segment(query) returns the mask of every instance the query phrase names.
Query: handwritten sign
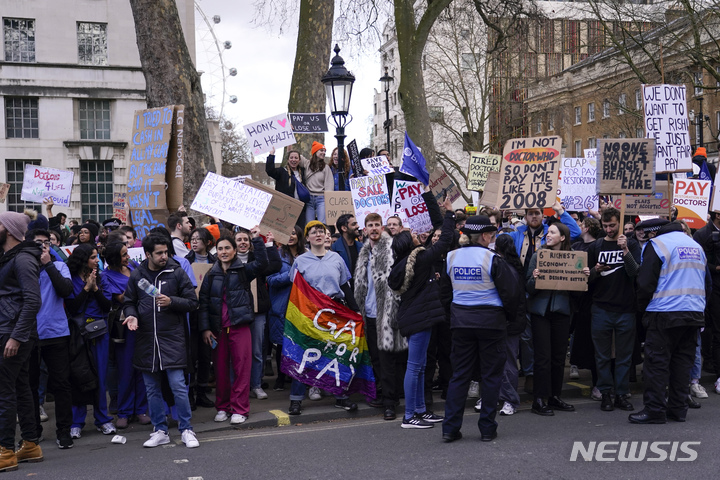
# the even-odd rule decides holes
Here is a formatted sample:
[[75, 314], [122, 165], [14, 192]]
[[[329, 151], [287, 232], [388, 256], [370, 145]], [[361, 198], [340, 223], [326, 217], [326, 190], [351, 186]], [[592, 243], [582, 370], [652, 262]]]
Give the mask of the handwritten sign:
[[113, 195], [113, 217], [117, 218], [123, 223], [127, 223], [128, 219], [128, 213], [126, 199], [126, 193], [121, 193], [115, 192]]
[[21, 193], [21, 200], [40, 203], [46, 198], [51, 198], [57, 206], [69, 206], [74, 175], [72, 171], [60, 170], [36, 165], [26, 164], [25, 168], [22, 188]]
[[[651, 195], [626, 195], [625, 208], [626, 215], [647, 215], [656, 216], [667, 215], [672, 201], [667, 197], [671, 193], [668, 189], [668, 181], [656, 181], [655, 189], [655, 193]], [[610, 203], [617, 209], [622, 211], [622, 195], [610, 196]]]
[[274, 195], [213, 173], [209, 172], [202, 184], [192, 204], [191, 209], [198, 211], [248, 229], [260, 224], [271, 200]]
[[718, 175], [716, 175], [716, 178], [712, 186], [713, 190], [711, 197], [711, 201], [709, 210], [712, 212], [720, 213], [720, 182], [718, 182]]
[[500, 176], [501, 176], [500, 172], [490, 172], [486, 181], [482, 195], [479, 204], [486, 206], [495, 207], [499, 204]]
[[479, 191], [483, 190], [489, 173], [499, 171], [502, 157], [498, 155], [479, 152], [470, 152], [470, 158], [467, 182], [467, 189], [473, 191]]
[[500, 209], [516, 209], [543, 208], [551, 205], [555, 202], [556, 198], [560, 165], [560, 151], [562, 142], [559, 136], [540, 137], [513, 139], [505, 143], [501, 167]]
[[688, 179], [683, 179], [674, 181], [673, 202], [677, 209], [678, 213], [677, 217], [686, 221], [689, 227], [694, 229], [701, 228], [706, 225], [708, 210], [710, 202], [711, 184], [710, 180]]
[[367, 175], [373, 176], [394, 173], [394, 169], [390, 166], [389, 161], [386, 156], [382, 156], [373, 157], [365, 158], [360, 160], [362, 167], [363, 171], [367, 172]]
[[348, 191], [325, 191], [324, 194], [325, 201], [326, 219], [327, 225], [335, 225], [339, 217], [344, 214], [350, 214], [355, 215], [355, 212], [353, 204], [352, 192]]
[[599, 139], [598, 146], [597, 193], [605, 194], [648, 194], [655, 192], [655, 156], [654, 139]]
[[563, 158], [561, 163], [562, 165], [559, 194], [565, 210], [574, 211], [598, 210], [599, 197], [596, 193], [596, 161], [585, 158]]
[[365, 217], [371, 213], [377, 213], [383, 218], [383, 225], [392, 214], [390, 199], [384, 174], [375, 176], [366, 176], [350, 178], [350, 183], [354, 208], [357, 221], [359, 225], [364, 225]]
[[451, 202], [455, 202], [461, 196], [461, 192], [457, 186], [445, 171], [438, 167], [436, 167], [430, 175], [429, 178], [430, 184], [429, 186], [432, 192], [435, 196], [437, 200], [442, 201], [442, 197], [446, 191]]
[[244, 126], [245, 131], [251, 151], [257, 156], [270, 151], [273, 147], [276, 149], [296, 143], [291, 124], [288, 119], [285, 113], [254, 122]]
[[285, 244], [287, 243], [292, 233], [304, 206], [304, 203], [296, 199], [250, 179], [245, 179], [244, 184], [269, 194], [273, 197], [270, 201], [259, 225], [263, 235], [268, 231], [272, 232], [277, 242]]
[[597, 157], [597, 149], [593, 148], [594, 149], [584, 149], [584, 158], [585, 158], [589, 160], [596, 161]]
[[184, 105], [174, 105], [174, 116], [172, 126], [172, 132], [167, 160], [166, 177], [167, 190], [166, 191], [166, 198], [168, 209], [175, 212], [182, 205], [184, 205], [183, 196], [185, 152], [184, 143], [184, 137], [185, 133], [184, 124]]
[[318, 114], [308, 113], [289, 113], [290, 120], [294, 133], [299, 134], [307, 134], [328, 132], [327, 120], [324, 114], [316, 113]]
[[197, 284], [196, 291], [196, 295], [199, 297], [200, 290], [202, 286], [203, 281], [205, 277], [212, 267], [214, 265], [211, 263], [204, 264], [202, 263], [192, 263], [191, 266]]
[[0, 203], [4, 203], [8, 194], [11, 185], [7, 183], [0, 183]]
[[172, 127], [174, 112], [174, 106], [166, 106], [152, 109], [135, 111], [133, 125], [131, 154], [128, 171], [128, 177], [127, 202], [131, 210], [158, 210], [167, 208], [165, 193], [166, 185], [166, 165], [172, 131]]
[[587, 291], [588, 285], [588, 277], [583, 273], [583, 269], [587, 266], [587, 252], [577, 251], [557, 251], [544, 248], [537, 251], [537, 268], [540, 273], [535, 282], [536, 289], [551, 290]]
[[646, 137], [655, 139], [656, 167], [656, 173], [692, 171], [692, 162], [691, 147], [689, 135], [689, 121], [687, 117], [686, 98], [686, 87], [682, 85], [663, 85], [643, 85], [644, 117]]
[[167, 222], [169, 215], [168, 209], [130, 209], [130, 223], [136, 232], [138, 239], [142, 240], [147, 235], [151, 229], [159, 227], [167, 228]]
[[128, 253], [130, 260], [134, 261], [139, 264], [143, 262], [146, 259], [145, 250], [141, 247], [128, 248]]
[[398, 208], [396, 211], [403, 222], [403, 224], [416, 233], [424, 233], [432, 230], [432, 224], [429, 212], [425, 201], [422, 196], [424, 185], [419, 182], [404, 182], [407, 185], [402, 185], [402, 182], [395, 181], [394, 190], [394, 195]]
[[363, 176], [362, 167], [361, 162], [359, 156], [359, 152], [356, 140], [352, 140], [347, 147], [348, 155], [350, 159], [352, 171], [355, 177]]

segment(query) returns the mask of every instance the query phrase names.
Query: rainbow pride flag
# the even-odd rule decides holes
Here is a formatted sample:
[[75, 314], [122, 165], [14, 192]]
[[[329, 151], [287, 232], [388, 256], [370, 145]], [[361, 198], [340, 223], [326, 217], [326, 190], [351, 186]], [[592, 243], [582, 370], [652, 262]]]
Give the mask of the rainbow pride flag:
[[288, 304], [285, 321], [281, 368], [284, 373], [308, 386], [315, 386], [337, 395], [348, 395], [359, 392], [374, 398], [376, 394], [375, 383], [362, 317], [351, 310], [311, 287], [300, 274], [296, 273]]

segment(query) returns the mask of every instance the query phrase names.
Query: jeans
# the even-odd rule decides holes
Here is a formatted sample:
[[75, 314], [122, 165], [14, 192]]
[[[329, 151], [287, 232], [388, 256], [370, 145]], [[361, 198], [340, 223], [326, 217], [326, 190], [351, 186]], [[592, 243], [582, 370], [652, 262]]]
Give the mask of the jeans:
[[250, 325], [252, 341], [252, 361], [250, 381], [250, 389], [260, 388], [262, 380], [264, 367], [263, 340], [265, 331], [266, 317], [266, 313], [256, 313], [254, 322]]
[[[593, 304], [591, 308], [591, 333], [595, 350], [595, 354], [598, 376], [597, 388], [603, 393], [610, 393], [614, 386], [616, 396], [629, 393], [629, 376], [632, 365], [632, 355], [634, 346], [635, 328], [635, 314], [631, 312], [613, 312], [607, 311]], [[615, 377], [614, 380], [611, 365], [613, 342], [613, 332], [614, 334], [615, 360]]]
[[702, 357], [701, 353], [702, 345], [702, 341], [700, 331], [698, 331], [698, 344], [696, 348], [694, 361], [693, 366], [691, 370], [691, 380], [699, 380], [701, 376]]
[[519, 407], [520, 399], [518, 392], [518, 376], [517, 359], [520, 341], [520, 335], [514, 335], [506, 337], [506, 353], [507, 357], [504, 370], [500, 392], [500, 400], [509, 403], [515, 408]]
[[[568, 343], [570, 316], [553, 312], [548, 312], [543, 316], [532, 314], [532, 323], [534, 354], [534, 378], [534, 397], [539, 398], [547, 398], [551, 396], [561, 396], [565, 361]], [[632, 353], [632, 344], [629, 352]]]
[[[0, 446], [15, 451], [16, 415], [19, 422], [22, 439], [33, 442], [38, 440], [35, 418], [37, 410], [34, 406], [32, 393], [29, 383], [29, 360], [35, 342], [30, 340], [20, 344], [17, 354], [6, 359], [0, 354]], [[0, 337], [0, 348], [4, 351], [6, 344], [11, 334], [5, 334]]]
[[427, 351], [433, 329], [430, 328], [410, 335], [408, 339], [408, 359], [407, 368], [404, 380], [405, 404], [405, 418], [409, 420], [416, 413], [423, 414], [426, 410], [424, 399], [424, 374], [427, 357]]
[[[162, 430], [167, 433], [168, 429], [165, 404], [162, 394], [162, 372], [143, 372], [143, 378], [146, 389], [150, 416], [155, 431]], [[164, 371], [167, 375], [169, 385], [174, 397], [175, 403], [175, 409], [178, 419], [178, 428], [181, 432], [188, 429], [192, 429], [191, 423], [191, 411], [189, 402], [187, 386], [183, 369], [169, 369]]]
[[324, 195], [314, 195], [310, 194], [310, 201], [306, 205], [306, 224], [316, 219], [324, 224], [326, 219], [325, 214], [325, 202]]

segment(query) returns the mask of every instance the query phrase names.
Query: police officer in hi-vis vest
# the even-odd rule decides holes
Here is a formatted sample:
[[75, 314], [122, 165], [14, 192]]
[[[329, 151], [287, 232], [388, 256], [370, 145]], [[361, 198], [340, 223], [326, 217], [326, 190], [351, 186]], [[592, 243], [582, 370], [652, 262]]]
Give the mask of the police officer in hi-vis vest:
[[[643, 322], [647, 329], [644, 351], [645, 357], [643, 374], [645, 382], [644, 410], [629, 416], [629, 422], [638, 424], [666, 423], [666, 419], [685, 423], [688, 406], [686, 400], [689, 394], [690, 374], [694, 359], [699, 328], [703, 326], [706, 295], [711, 289], [710, 279], [706, 266], [706, 257], [701, 246], [683, 232], [681, 224], [660, 219], [652, 219], [638, 224], [650, 238], [643, 251], [638, 278], [637, 302], [640, 310], [645, 311]], [[669, 384], [669, 395], [666, 402], [665, 391]]]
[[497, 424], [495, 420], [497, 405], [506, 358], [506, 334], [508, 321], [516, 321], [516, 310], [518, 305], [522, 305], [525, 293], [522, 282], [518, 282], [505, 261], [487, 247], [495, 238], [497, 230], [486, 215], [470, 216], [464, 226], [460, 242], [463, 247], [449, 253], [447, 257], [447, 271], [452, 283], [453, 293], [451, 312], [452, 351], [451, 356], [453, 375], [449, 383], [443, 427], [443, 440], [450, 443], [463, 437], [460, 432], [468, 389], [478, 358], [481, 366], [483, 403], [478, 424], [482, 441], [492, 441], [497, 435]]

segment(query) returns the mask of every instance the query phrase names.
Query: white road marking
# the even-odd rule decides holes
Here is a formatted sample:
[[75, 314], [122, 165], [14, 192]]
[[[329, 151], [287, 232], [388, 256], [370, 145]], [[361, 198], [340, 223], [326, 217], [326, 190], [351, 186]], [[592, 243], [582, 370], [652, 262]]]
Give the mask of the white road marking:
[[382, 419], [359, 422], [352, 422], [335, 425], [328, 425], [293, 429], [289, 428], [260, 432], [256, 432], [206, 438], [202, 437], [199, 439], [203, 442], [209, 442], [231, 440], [245, 438], [263, 437], [299, 433], [303, 433], [333, 430], [348, 428], [358, 427], [377, 424], [387, 424], [387, 421]]

